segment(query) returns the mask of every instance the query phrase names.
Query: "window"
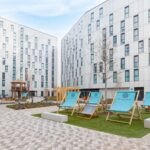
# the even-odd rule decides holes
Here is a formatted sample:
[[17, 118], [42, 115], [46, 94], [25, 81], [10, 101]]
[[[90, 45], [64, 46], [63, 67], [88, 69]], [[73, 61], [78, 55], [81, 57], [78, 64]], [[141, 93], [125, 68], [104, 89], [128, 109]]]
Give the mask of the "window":
[[120, 28], [120, 32], [123, 33], [125, 32], [125, 21], [123, 21], [125, 20], [121, 21]]
[[120, 41], [121, 39], [120, 43], [122, 44], [125, 44], [125, 33], [122, 33], [121, 36]]
[[106, 75], [107, 74], [103, 73], [103, 83], [107, 82], [106, 81]]
[[121, 58], [121, 69], [125, 69], [125, 58]]
[[133, 26], [135, 28], [133, 29], [138, 28], [139, 24], [139, 16], [137, 15], [136, 14], [133, 18]]
[[97, 74], [94, 74], [93, 79], [93, 83], [96, 84], [97, 84]]
[[88, 24], [88, 33], [91, 33], [91, 24]]
[[34, 81], [34, 88], [37, 88], [37, 81]]
[[103, 72], [103, 63], [101, 61], [99, 64], [99, 72]]
[[91, 50], [91, 63], [93, 63], [94, 59], [94, 43], [91, 43], [90, 52]]
[[150, 10], [148, 10], [148, 23], [150, 23]]
[[113, 49], [110, 49], [109, 52], [109, 59], [113, 59]]
[[139, 29], [134, 29], [133, 38], [134, 42], [135, 41], [139, 40]]
[[148, 56], [149, 57], [148, 60], [148, 64], [150, 67], [150, 52]]
[[117, 46], [117, 36], [113, 36], [113, 46]]
[[4, 66], [5, 64], [5, 58], [3, 58], [2, 63]]
[[135, 56], [134, 57], [134, 68], [138, 68], [139, 66], [139, 56], [137, 55]]
[[128, 18], [129, 16], [129, 6], [126, 6], [124, 9], [124, 18]]
[[139, 81], [139, 69], [134, 69], [134, 81]]
[[93, 72], [96, 73], [97, 73], [97, 64], [95, 62]]
[[144, 51], [144, 41], [142, 40], [143, 41], [139, 41], [138, 45], [138, 49], [139, 53], [145, 52]]
[[112, 24], [109, 28], [109, 35], [112, 36], [113, 36], [113, 26]]
[[109, 71], [113, 71], [113, 60], [110, 60], [109, 65]]
[[109, 25], [113, 25], [113, 13], [109, 15]]
[[100, 18], [103, 17], [103, 8], [100, 8], [99, 10], [99, 14]]
[[94, 12], [92, 12], [91, 15], [91, 22], [95, 21], [94, 20]]
[[96, 29], [100, 29], [100, 20], [97, 20], [96, 23]]
[[130, 52], [129, 48], [129, 44], [126, 44], [125, 47], [125, 56], [129, 56], [129, 52]]
[[5, 72], [8, 72], [8, 65], [6, 65], [5, 68]]
[[5, 74], [6, 73], [2, 72], [2, 85], [4, 88], [5, 84]]
[[129, 82], [130, 80], [130, 71], [129, 70], [125, 70], [125, 82]]
[[0, 28], [3, 28], [3, 21], [0, 21]]
[[116, 83], [117, 81], [117, 72], [113, 72], [113, 82]]
[[88, 43], [92, 42], [91, 41], [91, 34], [88, 34]]
[[150, 37], [148, 40], [148, 50], [150, 53]]

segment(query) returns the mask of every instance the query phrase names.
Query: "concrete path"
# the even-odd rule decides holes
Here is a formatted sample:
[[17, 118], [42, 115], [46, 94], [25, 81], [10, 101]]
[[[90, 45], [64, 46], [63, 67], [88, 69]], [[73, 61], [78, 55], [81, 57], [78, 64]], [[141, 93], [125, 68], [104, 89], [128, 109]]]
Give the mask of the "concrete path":
[[[10, 109], [6, 108], [5, 105], [0, 105], [0, 150], [131, 150], [150, 150], [150, 141], [143, 138], [141, 139], [126, 138], [101, 132], [99, 132], [70, 125], [55, 122], [46, 120], [41, 118], [37, 118], [30, 115], [32, 113], [38, 113], [42, 111], [40, 109], [33, 109], [29, 111], [25, 110], [17, 111]], [[57, 107], [50, 107], [53, 109], [47, 108], [43, 108], [42, 112], [46, 110], [53, 111]]]

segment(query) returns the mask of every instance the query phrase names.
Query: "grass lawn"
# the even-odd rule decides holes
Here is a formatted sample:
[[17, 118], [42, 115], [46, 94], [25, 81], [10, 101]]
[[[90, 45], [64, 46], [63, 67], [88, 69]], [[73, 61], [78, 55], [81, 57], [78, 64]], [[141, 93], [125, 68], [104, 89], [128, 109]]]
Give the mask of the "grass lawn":
[[[133, 120], [132, 124], [130, 127], [128, 124], [118, 123], [114, 122], [106, 121], [106, 115], [104, 114], [100, 114], [99, 117], [96, 117], [90, 120], [83, 119], [76, 116], [78, 115], [74, 114], [74, 116], [70, 116], [71, 115], [67, 112], [63, 112], [65, 111], [59, 113], [64, 114], [69, 114], [69, 117], [67, 124], [75, 125], [81, 127], [82, 127], [99, 131], [105, 132], [122, 136], [129, 137], [140, 138], [144, 136], [149, 133], [150, 133], [150, 129], [145, 129], [144, 126], [144, 121], [142, 120]], [[144, 119], [146, 118], [150, 118], [150, 114], [142, 114], [142, 118]], [[36, 114], [32, 116], [38, 117], [41, 117], [41, 114]]]

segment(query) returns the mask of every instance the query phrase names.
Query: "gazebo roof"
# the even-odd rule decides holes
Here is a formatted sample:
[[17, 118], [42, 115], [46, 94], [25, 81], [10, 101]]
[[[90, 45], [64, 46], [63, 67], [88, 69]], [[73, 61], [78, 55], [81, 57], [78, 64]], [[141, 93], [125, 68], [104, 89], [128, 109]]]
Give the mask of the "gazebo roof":
[[22, 80], [21, 80], [17, 79], [19, 80], [14, 80], [10, 83], [15, 83], [19, 84], [23, 83], [26, 84], [26, 82]]

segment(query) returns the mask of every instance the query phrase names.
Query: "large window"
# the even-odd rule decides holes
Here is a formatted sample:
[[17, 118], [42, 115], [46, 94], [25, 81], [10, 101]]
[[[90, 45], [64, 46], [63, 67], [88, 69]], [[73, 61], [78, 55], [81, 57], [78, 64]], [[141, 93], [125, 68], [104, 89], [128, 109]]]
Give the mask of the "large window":
[[121, 21], [120, 26], [120, 32], [123, 33], [125, 32], [125, 21], [123, 21], [125, 20]]
[[93, 83], [96, 84], [97, 84], [97, 74], [94, 74], [93, 79]]
[[100, 20], [97, 20], [96, 23], [96, 28], [97, 30], [100, 29]]
[[139, 40], [139, 29], [137, 28], [138, 29], [134, 29], [133, 34], [133, 40], [135, 41]]
[[124, 44], [125, 44], [125, 33], [122, 33], [121, 36], [120, 41], [121, 45]]
[[125, 56], [129, 56], [130, 50], [129, 44], [126, 44], [125, 47]]
[[109, 25], [113, 25], [113, 13], [109, 15]]
[[125, 82], [129, 82], [130, 80], [130, 71], [129, 70], [125, 70]]
[[5, 74], [6, 73], [2, 72], [2, 85], [4, 88], [5, 84]]
[[139, 69], [134, 69], [134, 81], [139, 81]]
[[103, 17], [103, 8], [100, 8], [99, 10], [99, 14], [100, 18]]
[[88, 24], [88, 32], [90, 35], [91, 31], [91, 24]]
[[139, 56], [137, 55], [135, 56], [134, 57], [134, 68], [138, 68], [139, 66]]
[[95, 21], [94, 20], [94, 12], [92, 12], [91, 15], [91, 22]]
[[134, 29], [139, 27], [139, 17], [140, 16], [136, 15], [133, 17], [133, 25]]
[[113, 36], [113, 25], [109, 26], [109, 35], [112, 36]]
[[115, 36], [113, 36], [113, 46], [117, 46], [117, 35]]
[[94, 43], [91, 43], [90, 52], [91, 50], [91, 63], [93, 63], [94, 59]]
[[124, 9], [124, 18], [128, 18], [129, 16], [129, 6], [126, 6]]
[[99, 64], [99, 72], [103, 72], [103, 63], [101, 61]]
[[150, 10], [148, 10], [148, 23], [150, 23]]
[[95, 63], [93, 67], [94, 67], [93, 70], [94, 73], [97, 73], [97, 64]]
[[117, 72], [113, 72], [113, 82], [116, 83], [117, 81]]
[[139, 41], [138, 45], [138, 49], [139, 53], [145, 52], [144, 51], [144, 41], [142, 40], [140, 41]]
[[121, 69], [125, 69], [125, 58], [121, 58]]
[[110, 60], [109, 65], [109, 71], [113, 71], [113, 60]]

